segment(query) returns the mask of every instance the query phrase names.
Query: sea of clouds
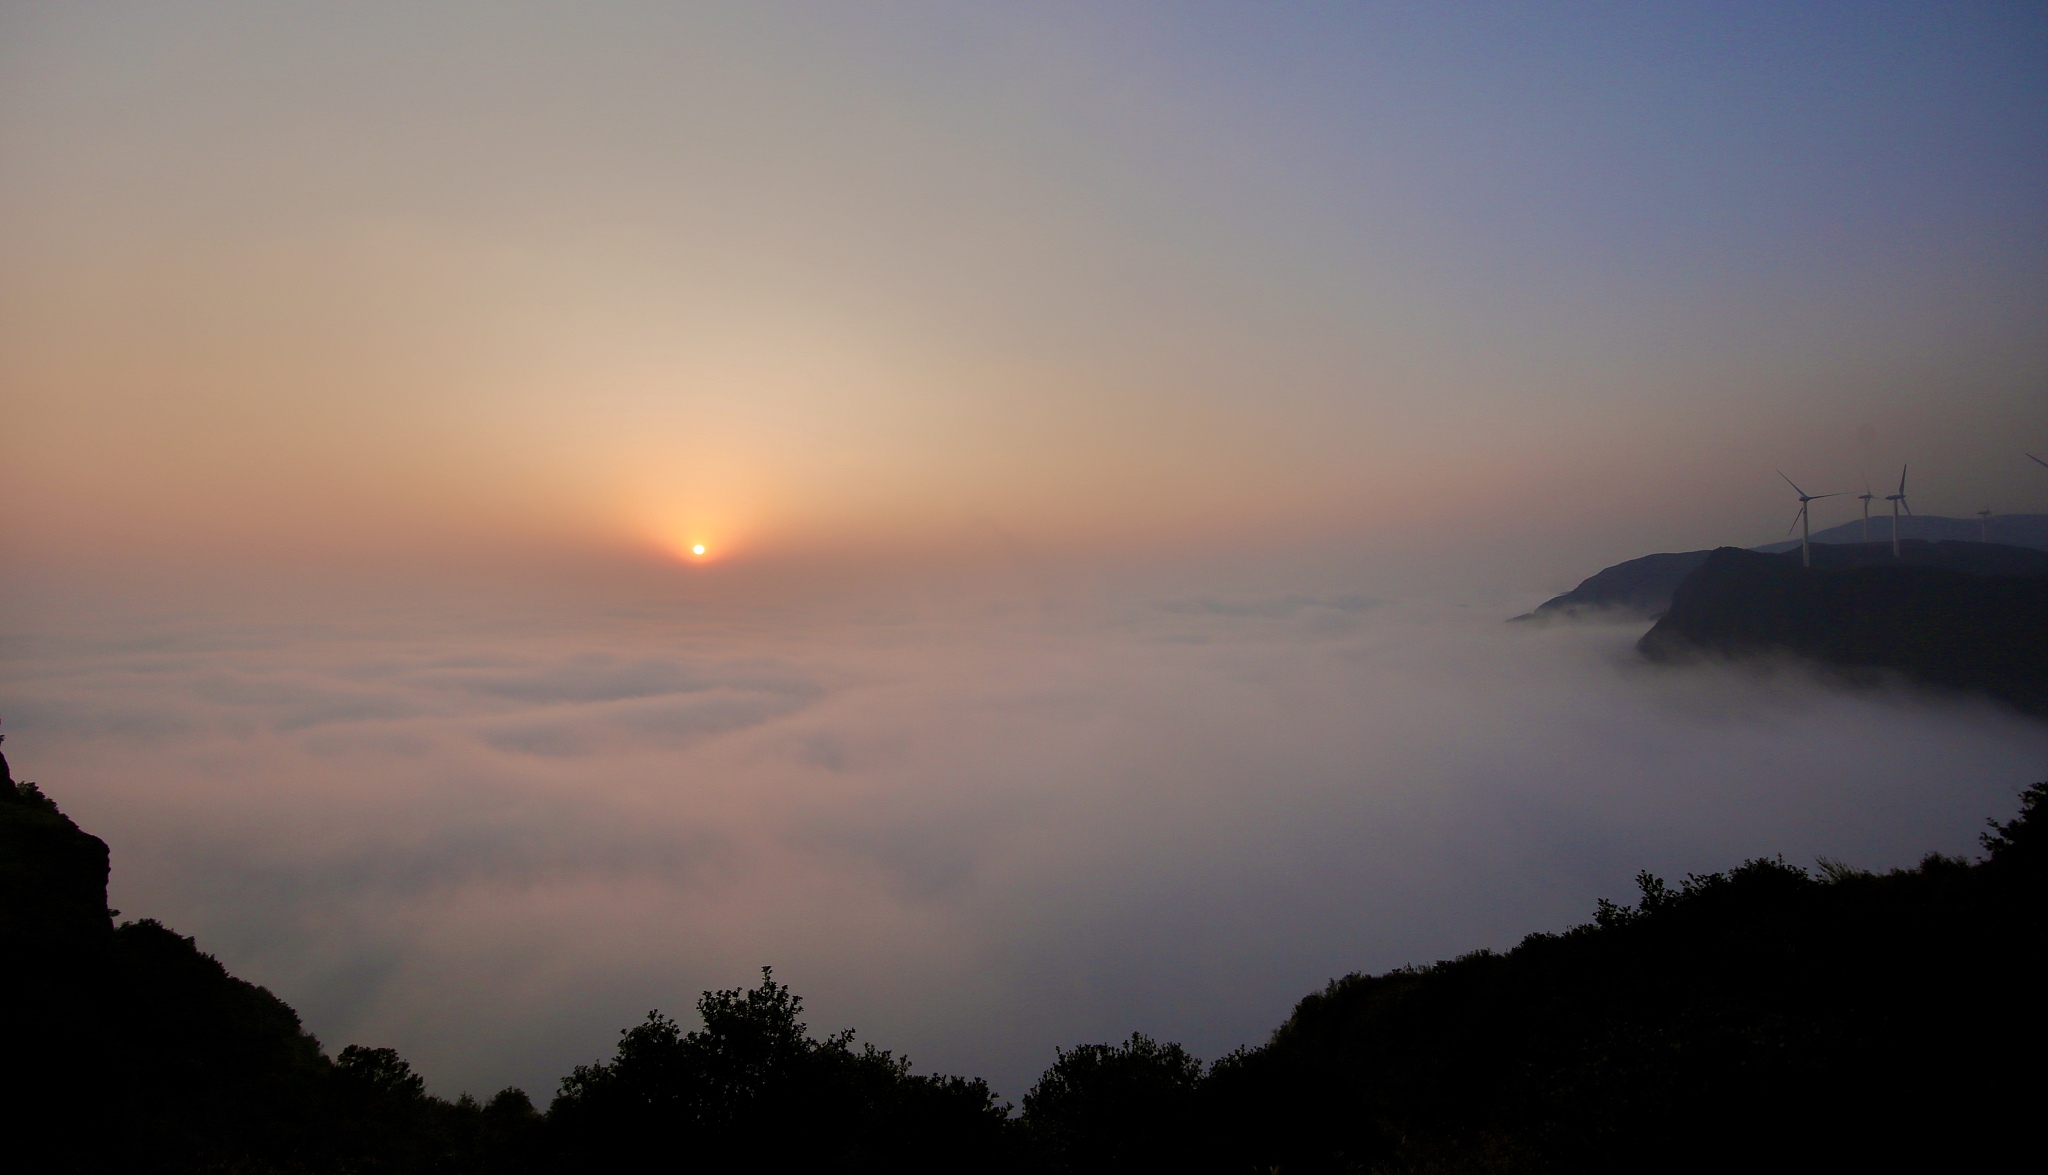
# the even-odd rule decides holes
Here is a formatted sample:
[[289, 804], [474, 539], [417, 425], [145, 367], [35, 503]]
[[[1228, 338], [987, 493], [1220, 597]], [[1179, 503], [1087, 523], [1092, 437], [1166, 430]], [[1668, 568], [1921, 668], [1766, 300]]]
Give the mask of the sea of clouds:
[[635, 607], [438, 608], [257, 621], [191, 611], [11, 627], [0, 690], [11, 760], [113, 848], [112, 902], [127, 918], [158, 917], [298, 1008], [325, 1044], [395, 1045], [444, 1093], [521, 1084], [543, 1101], [570, 1066], [607, 1055], [617, 1032], [652, 1008], [685, 1015], [701, 989], [751, 984], [764, 964], [806, 997], [814, 1029], [851, 1028], [929, 1069], [980, 1074], [1015, 1099], [1064, 1045], [1146, 1031], [1210, 1056], [1264, 1038], [1300, 996], [1341, 974], [1430, 961], [1587, 920], [1597, 897], [1629, 898], [1639, 868], [1674, 877], [1764, 855], [1882, 867], [1973, 848], [1986, 816], [2010, 814], [2019, 788], [2048, 775], [2048, 728], [1981, 703], [1896, 692], [1839, 692], [1793, 667], [1653, 669], [1632, 654], [1642, 624], [1533, 627], [1415, 600], [1151, 591], [1066, 608], [748, 607], [681, 601]]

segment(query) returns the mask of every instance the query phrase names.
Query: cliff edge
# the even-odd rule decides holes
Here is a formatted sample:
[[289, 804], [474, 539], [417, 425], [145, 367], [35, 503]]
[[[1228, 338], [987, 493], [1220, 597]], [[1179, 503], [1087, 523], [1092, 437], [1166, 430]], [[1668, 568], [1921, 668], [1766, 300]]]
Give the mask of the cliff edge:
[[1670, 607], [1637, 645], [1650, 660], [1668, 662], [1711, 656], [1736, 658], [1775, 653], [1795, 654], [1859, 677], [1892, 671], [1925, 685], [1987, 694], [2033, 715], [2048, 716], [2048, 577], [2032, 574], [1982, 574], [1934, 563], [1871, 563], [1803, 568], [1794, 558], [1723, 547], [1716, 550], [1674, 590]]

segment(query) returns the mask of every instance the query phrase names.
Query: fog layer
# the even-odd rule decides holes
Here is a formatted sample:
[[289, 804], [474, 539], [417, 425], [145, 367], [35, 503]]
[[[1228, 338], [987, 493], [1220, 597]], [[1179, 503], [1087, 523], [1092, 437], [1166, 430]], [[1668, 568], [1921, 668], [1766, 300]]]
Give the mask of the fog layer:
[[444, 1093], [521, 1084], [543, 1098], [569, 1066], [607, 1054], [617, 1031], [653, 1007], [683, 1013], [701, 988], [744, 984], [766, 963], [809, 999], [815, 1028], [851, 1027], [929, 1068], [977, 1073], [1018, 1097], [1061, 1045], [1146, 1030], [1210, 1055], [1263, 1038], [1299, 996], [1336, 975], [1434, 959], [1586, 920], [1598, 896], [1626, 897], [1638, 868], [1675, 876], [1760, 855], [1882, 866], [1972, 848], [1983, 819], [2048, 770], [2048, 729], [1969, 702], [1825, 690], [1795, 669], [1653, 671], [1631, 653], [1639, 626], [1526, 628], [1466, 609], [1360, 596], [1125, 591], [1082, 606], [975, 596], [942, 608], [881, 599], [830, 610], [674, 601], [634, 608], [469, 606], [264, 622], [122, 612], [11, 628], [1, 692], [12, 760], [114, 849], [112, 901], [128, 917], [159, 916], [301, 1010], [326, 1044], [396, 1045]]

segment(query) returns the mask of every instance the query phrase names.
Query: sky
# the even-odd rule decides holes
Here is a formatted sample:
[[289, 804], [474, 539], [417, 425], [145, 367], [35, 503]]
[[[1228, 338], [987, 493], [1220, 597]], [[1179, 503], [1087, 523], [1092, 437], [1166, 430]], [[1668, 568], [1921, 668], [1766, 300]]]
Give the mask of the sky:
[[[398, 1045], [442, 1092], [517, 1080], [540, 1094], [640, 1014], [777, 965], [830, 1021], [1019, 1095], [1056, 1046], [1145, 1028], [1214, 1054], [1261, 1038], [1300, 994], [1345, 971], [1401, 965], [1570, 924], [1646, 866], [1683, 873], [1766, 852], [1885, 865], [1956, 850], [2042, 771], [2042, 733], [1990, 711], [1896, 693], [1838, 696], [1798, 673], [1645, 675], [1622, 625], [1529, 634], [1497, 624], [1608, 564], [1649, 552], [1776, 540], [1797, 507], [1777, 470], [1814, 492], [1882, 487], [1908, 462], [1921, 513], [2048, 512], [2048, 347], [2048, 8], [2016, 4], [1245, 5], [1, 4], [0, 16], [0, 694], [11, 761], [115, 847], [115, 906], [173, 924], [302, 1010], [325, 1041]], [[1843, 497], [1815, 504], [1816, 530], [1854, 516]]]

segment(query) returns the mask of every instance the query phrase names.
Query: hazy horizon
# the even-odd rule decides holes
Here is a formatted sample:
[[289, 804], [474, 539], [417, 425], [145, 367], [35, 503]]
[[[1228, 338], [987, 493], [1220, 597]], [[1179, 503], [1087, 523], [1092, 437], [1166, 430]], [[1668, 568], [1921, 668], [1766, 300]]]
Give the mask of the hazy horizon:
[[642, 1014], [776, 970], [811, 1002], [811, 1019], [1019, 1094], [1058, 1046], [1145, 1030], [1212, 1055], [1269, 1031], [1296, 998], [1336, 975], [1426, 961], [1583, 920], [1643, 867], [1673, 875], [1766, 854], [1883, 866], [1958, 851], [2048, 768], [2048, 728], [1966, 700], [1831, 691], [1797, 671], [1652, 673], [1629, 652], [1640, 625], [1524, 631], [1499, 623], [1610, 564], [1648, 553], [1779, 541], [1797, 505], [1778, 470], [1815, 492], [1814, 530], [1849, 521], [1908, 464], [1921, 514], [2048, 513], [2048, 355], [2048, 13], [1988, 5], [1171, 6], [866, 4], [4, 5], [0, 25], [0, 707], [11, 761], [114, 849], [113, 905], [169, 924], [299, 1009], [324, 1042], [396, 1045], [441, 1093], [521, 1082], [538, 1097]]

